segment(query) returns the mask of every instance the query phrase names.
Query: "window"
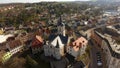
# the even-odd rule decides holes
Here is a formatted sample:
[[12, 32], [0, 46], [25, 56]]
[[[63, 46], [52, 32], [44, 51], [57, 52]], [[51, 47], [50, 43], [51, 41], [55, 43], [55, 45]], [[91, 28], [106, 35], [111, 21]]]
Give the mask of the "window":
[[81, 44], [83, 43], [79, 43], [79, 46], [83, 45]]
[[84, 43], [86, 41], [81, 41]]
[[75, 44], [76, 46], [76, 43]]

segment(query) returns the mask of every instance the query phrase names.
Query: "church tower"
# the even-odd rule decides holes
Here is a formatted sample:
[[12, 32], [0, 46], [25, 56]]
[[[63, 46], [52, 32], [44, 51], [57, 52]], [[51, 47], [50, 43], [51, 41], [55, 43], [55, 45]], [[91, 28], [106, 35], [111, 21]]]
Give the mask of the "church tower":
[[62, 34], [61, 35], [65, 36], [65, 23], [62, 23], [62, 22], [61, 15], [57, 23], [58, 34]]

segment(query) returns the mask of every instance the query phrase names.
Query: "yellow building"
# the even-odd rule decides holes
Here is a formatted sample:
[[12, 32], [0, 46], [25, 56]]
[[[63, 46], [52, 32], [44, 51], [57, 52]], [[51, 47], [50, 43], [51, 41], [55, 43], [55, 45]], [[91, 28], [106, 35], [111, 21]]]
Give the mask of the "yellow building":
[[4, 63], [9, 60], [11, 56], [12, 56], [10, 52], [1, 51], [0, 54], [0, 62]]
[[3, 63], [9, 60], [12, 55], [10, 52], [8, 52], [5, 54], [4, 55], [2, 58], [2, 63]]
[[0, 35], [4, 33], [4, 31], [1, 27], [0, 31]]
[[4, 31], [0, 30], [0, 35], [4, 33], [2, 32]]

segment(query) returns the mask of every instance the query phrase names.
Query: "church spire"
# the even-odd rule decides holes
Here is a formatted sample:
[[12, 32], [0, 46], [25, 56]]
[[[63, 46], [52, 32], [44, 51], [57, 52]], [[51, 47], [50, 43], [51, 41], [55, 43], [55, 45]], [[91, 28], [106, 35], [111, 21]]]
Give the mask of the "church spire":
[[62, 26], [62, 19], [60, 15], [58, 22], [57, 21], [57, 26]]

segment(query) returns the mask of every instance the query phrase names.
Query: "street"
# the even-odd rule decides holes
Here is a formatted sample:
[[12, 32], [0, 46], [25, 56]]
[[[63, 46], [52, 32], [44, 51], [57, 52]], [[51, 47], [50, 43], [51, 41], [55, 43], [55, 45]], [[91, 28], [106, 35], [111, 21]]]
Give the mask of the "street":
[[101, 51], [97, 48], [96, 47], [94, 43], [92, 43], [91, 39], [89, 43], [91, 47], [90, 54], [90, 58], [91, 60], [89, 68], [103, 68], [103, 66], [99, 67], [97, 64], [97, 59], [96, 52]]

